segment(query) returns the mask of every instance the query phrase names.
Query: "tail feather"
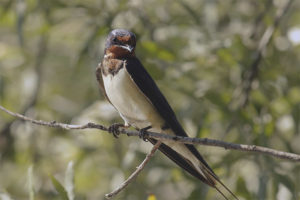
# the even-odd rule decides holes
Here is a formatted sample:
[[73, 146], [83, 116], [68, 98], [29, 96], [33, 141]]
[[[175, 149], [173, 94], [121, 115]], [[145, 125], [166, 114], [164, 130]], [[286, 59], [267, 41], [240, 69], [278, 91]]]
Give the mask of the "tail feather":
[[[206, 177], [209, 181], [214, 183], [212, 187], [213, 187], [227, 200], [232, 199], [232, 197], [236, 200], [239, 200], [237, 196], [222, 182], [212, 170], [208, 169], [205, 167], [201, 166], [202, 170], [204, 173]], [[231, 198], [229, 198], [230, 196]]]
[[215, 188], [219, 193], [220, 194], [224, 197], [225, 200], [229, 200], [225, 194], [217, 187], [215, 185]]
[[[224, 185], [213, 171], [207, 164], [198, 152], [198, 154], [197, 158], [199, 159], [196, 161], [194, 159], [194, 164], [192, 161], [185, 158], [174, 150], [165, 144], [163, 142], [158, 149], [162, 152], [172, 160], [178, 165], [195, 177], [199, 179], [208, 185], [216, 189], [220, 195], [221, 195], [227, 200], [232, 199], [239, 200], [229, 188]], [[152, 144], [156, 144], [156, 140], [152, 138], [148, 139]], [[198, 158], [200, 157], [201, 159]]]

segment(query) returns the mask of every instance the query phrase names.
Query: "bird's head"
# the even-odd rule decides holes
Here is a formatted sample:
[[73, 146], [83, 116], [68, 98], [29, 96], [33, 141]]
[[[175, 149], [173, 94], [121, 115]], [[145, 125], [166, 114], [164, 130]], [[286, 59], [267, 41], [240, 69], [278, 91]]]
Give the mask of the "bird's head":
[[127, 30], [123, 29], [116, 29], [112, 31], [111, 31], [108, 36], [106, 41], [105, 50], [105, 54], [111, 56], [115, 58], [129, 57], [134, 56], [134, 54], [136, 43], [136, 39], [135, 35], [131, 32]]

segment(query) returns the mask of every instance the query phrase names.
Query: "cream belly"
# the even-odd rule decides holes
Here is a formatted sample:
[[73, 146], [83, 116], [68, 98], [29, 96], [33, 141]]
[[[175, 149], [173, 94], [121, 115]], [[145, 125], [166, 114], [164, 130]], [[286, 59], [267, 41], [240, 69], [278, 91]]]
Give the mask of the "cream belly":
[[164, 121], [159, 115], [154, 107], [139, 89], [130, 77], [125, 67], [122, 67], [116, 75], [109, 74], [106, 76], [102, 75], [105, 89], [107, 95], [109, 99], [114, 106], [118, 111], [125, 122], [125, 123], [133, 126], [140, 129], [150, 126], [154, 127], [159, 128], [164, 125]]

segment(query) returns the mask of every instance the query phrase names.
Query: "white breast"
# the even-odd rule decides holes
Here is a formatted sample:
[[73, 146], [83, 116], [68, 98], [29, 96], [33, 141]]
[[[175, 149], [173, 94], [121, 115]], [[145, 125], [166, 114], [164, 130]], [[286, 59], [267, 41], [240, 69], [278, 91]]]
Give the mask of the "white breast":
[[130, 77], [125, 67], [122, 67], [116, 75], [109, 74], [106, 76], [103, 75], [103, 80], [106, 93], [109, 99], [114, 106], [118, 111], [126, 123], [138, 128], [144, 128], [151, 125], [153, 127], [161, 127], [164, 123], [162, 119], [155, 109], [153, 105], [149, 101], [139, 89]]

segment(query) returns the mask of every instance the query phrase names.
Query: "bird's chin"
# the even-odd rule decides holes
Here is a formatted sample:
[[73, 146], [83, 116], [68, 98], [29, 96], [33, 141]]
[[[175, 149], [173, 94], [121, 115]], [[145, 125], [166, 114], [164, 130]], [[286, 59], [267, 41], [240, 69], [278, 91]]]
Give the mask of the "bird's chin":
[[117, 46], [129, 52], [130, 53], [132, 53], [134, 50], [134, 48], [126, 45], [121, 45]]
[[108, 54], [112, 55], [113, 58], [132, 57], [134, 54], [134, 49], [125, 48], [125, 46], [118, 46], [120, 45], [116, 46], [116, 45], [111, 47], [106, 50], [106, 54]]

